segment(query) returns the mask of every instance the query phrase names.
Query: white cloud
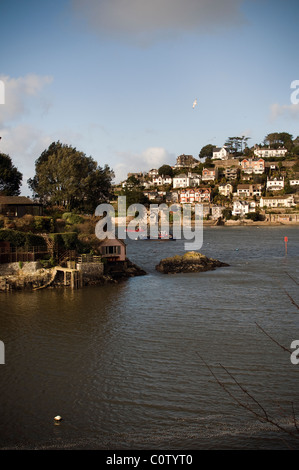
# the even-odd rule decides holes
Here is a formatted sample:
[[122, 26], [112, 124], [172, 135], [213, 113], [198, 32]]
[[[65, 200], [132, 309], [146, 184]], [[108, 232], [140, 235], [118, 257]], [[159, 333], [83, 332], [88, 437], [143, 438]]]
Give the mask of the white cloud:
[[71, 5], [76, 16], [87, 23], [88, 27], [101, 34], [112, 37], [125, 37], [136, 40], [151, 40], [156, 39], [166, 34], [178, 34], [184, 32], [213, 32], [244, 23], [245, 19], [241, 11], [242, 0], [125, 0], [71, 0]]
[[44, 87], [52, 82], [53, 78], [49, 76], [41, 76], [33, 74], [30, 74], [23, 77], [14, 78], [6, 75], [0, 75], [0, 80], [4, 84], [5, 104], [0, 105], [0, 125], [4, 125], [21, 117], [25, 114], [29, 113], [33, 106], [34, 97], [38, 97], [39, 103], [42, 107], [45, 105], [45, 101], [41, 98], [40, 94]]
[[275, 120], [280, 117], [287, 117], [293, 119], [298, 119], [299, 117], [299, 104], [281, 105], [280, 105], [276, 103], [271, 106], [271, 112], [270, 116], [271, 120]]
[[115, 172], [115, 178], [116, 182], [124, 181], [127, 177], [127, 173], [134, 172], [149, 171], [150, 169], [157, 168], [157, 169], [164, 164], [174, 165], [175, 161], [175, 155], [168, 152], [165, 148], [161, 147], [150, 147], [145, 150], [139, 154], [124, 152], [118, 154], [119, 162], [114, 165], [113, 168]]

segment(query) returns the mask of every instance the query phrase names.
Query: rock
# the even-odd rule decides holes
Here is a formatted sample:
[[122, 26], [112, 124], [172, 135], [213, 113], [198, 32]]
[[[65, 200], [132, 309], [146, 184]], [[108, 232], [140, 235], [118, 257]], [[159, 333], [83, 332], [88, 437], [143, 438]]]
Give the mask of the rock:
[[197, 272], [201, 272], [213, 270], [219, 267], [228, 267], [228, 264], [212, 258], [208, 258], [208, 257], [200, 253], [196, 252], [188, 252], [181, 256], [176, 255], [176, 256], [169, 258], [162, 259], [158, 265], [156, 266], [156, 270], [162, 273], [167, 274], [184, 273]]

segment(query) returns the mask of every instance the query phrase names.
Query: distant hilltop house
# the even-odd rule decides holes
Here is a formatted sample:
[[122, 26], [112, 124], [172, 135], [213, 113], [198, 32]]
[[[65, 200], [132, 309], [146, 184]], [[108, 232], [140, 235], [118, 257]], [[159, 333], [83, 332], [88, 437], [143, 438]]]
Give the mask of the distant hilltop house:
[[226, 146], [222, 146], [224, 147], [216, 147], [213, 149], [213, 153], [212, 160], [227, 160], [231, 158], [232, 158], [232, 156], [229, 151], [228, 151]]
[[276, 149], [266, 148], [260, 148], [256, 147], [254, 151], [254, 154], [258, 157], [264, 158], [279, 157], [283, 157], [289, 151], [284, 147], [280, 147]]
[[191, 189], [181, 190], [179, 194], [179, 202], [183, 204], [186, 203], [193, 203], [210, 202], [211, 193], [209, 188], [194, 188], [196, 189]]
[[196, 160], [192, 155], [188, 155], [183, 154], [179, 156], [178, 156], [176, 160], [175, 168], [178, 168], [189, 167], [193, 168], [199, 164], [199, 160]]
[[266, 187], [267, 190], [272, 191], [279, 191], [283, 189], [284, 187], [284, 177], [279, 177], [269, 178], [268, 176], [267, 180]]
[[244, 158], [240, 163], [241, 169], [244, 173], [250, 174], [254, 173], [255, 174], [263, 174], [265, 169], [265, 163], [263, 159], [262, 158], [258, 159], [248, 159]]
[[6, 216], [11, 217], [15, 217], [19, 218], [24, 216], [28, 214], [32, 215], [37, 216], [43, 215], [43, 208], [42, 204], [33, 201], [27, 197], [21, 196], [0, 196], [0, 214]]
[[258, 196], [260, 197], [262, 193], [262, 185], [260, 184], [239, 184], [237, 187], [237, 195], [240, 197], [249, 197]]
[[180, 174], [173, 178], [173, 187], [174, 189], [179, 188], [184, 188], [193, 187], [199, 184], [201, 179], [200, 175], [191, 173], [186, 174]]
[[260, 206], [261, 208], [265, 207], [272, 208], [286, 207], [289, 208], [295, 205], [294, 199], [293, 195], [287, 195], [283, 196], [265, 197], [260, 197]]
[[158, 176], [159, 173], [157, 169], [152, 169], [148, 172], [148, 176], [151, 178], [155, 178], [154, 177]]

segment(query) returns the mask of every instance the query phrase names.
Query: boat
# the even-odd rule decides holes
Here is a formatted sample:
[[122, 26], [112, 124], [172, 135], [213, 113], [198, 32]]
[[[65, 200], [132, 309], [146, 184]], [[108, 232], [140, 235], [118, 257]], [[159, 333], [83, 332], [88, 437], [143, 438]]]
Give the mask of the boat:
[[149, 235], [142, 236], [137, 239], [140, 240], [146, 240], [163, 241], [174, 241], [176, 240], [174, 236], [173, 238], [173, 235], [168, 233], [164, 231], [160, 231], [162, 232], [159, 232], [157, 237], [152, 237]]

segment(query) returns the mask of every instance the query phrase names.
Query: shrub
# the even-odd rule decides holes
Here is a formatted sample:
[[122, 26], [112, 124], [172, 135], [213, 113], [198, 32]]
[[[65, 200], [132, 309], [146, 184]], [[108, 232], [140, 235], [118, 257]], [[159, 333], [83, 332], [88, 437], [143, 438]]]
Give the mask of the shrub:
[[0, 229], [0, 241], [8, 241], [11, 245], [16, 247], [27, 246], [38, 246], [45, 245], [45, 241], [44, 241], [43, 237], [37, 235], [30, 232], [23, 232], [15, 230], [7, 229]]
[[84, 221], [83, 217], [77, 214], [71, 213], [72, 212], [67, 212], [63, 214], [62, 217], [67, 223], [71, 225], [76, 224], [82, 223]]

